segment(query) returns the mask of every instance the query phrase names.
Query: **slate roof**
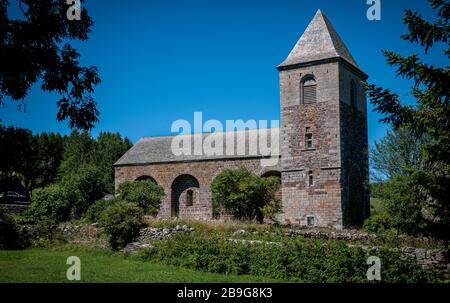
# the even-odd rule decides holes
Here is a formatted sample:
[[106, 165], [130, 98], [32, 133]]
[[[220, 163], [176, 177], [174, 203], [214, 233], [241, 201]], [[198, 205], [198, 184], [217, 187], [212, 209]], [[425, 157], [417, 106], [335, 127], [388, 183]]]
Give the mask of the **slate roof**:
[[331, 58], [340, 57], [344, 59], [353, 66], [359, 69], [359, 67], [337, 32], [327, 17], [319, 9], [316, 14], [299, 40], [283, 63], [277, 67], [282, 67], [315, 61]]
[[[205, 133], [202, 135], [182, 135], [187, 140], [191, 139], [191, 155], [175, 155], [172, 149], [172, 143], [175, 136], [159, 137], [143, 137], [115, 163], [115, 166], [133, 165], [159, 163], [183, 162], [229, 159], [254, 158], [261, 158], [267, 156], [267, 152], [261, 151], [253, 139], [258, 134], [258, 130], [249, 130], [245, 131], [225, 132]], [[194, 139], [203, 136], [202, 140], [205, 141], [205, 139], [212, 140], [217, 139], [222, 135], [224, 155], [194, 155]], [[267, 129], [267, 139], [266, 144], [268, 147], [272, 146], [272, 138], [277, 141], [279, 147], [279, 128], [272, 129]], [[234, 143], [235, 153], [232, 155], [226, 155], [226, 140], [227, 136], [234, 137]], [[244, 139], [245, 145], [245, 153], [239, 156], [236, 151], [238, 144], [237, 140], [241, 140]], [[250, 149], [250, 142], [254, 142], [251, 145], [257, 149], [253, 150]]]

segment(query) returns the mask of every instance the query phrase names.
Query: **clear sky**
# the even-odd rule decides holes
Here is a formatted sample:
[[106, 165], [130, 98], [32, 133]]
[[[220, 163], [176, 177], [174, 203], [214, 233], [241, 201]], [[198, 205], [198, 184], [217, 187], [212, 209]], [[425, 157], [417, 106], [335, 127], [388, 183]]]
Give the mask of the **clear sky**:
[[[407, 31], [402, 22], [403, 13], [406, 8], [417, 10], [428, 18], [434, 18], [433, 13], [426, 0], [382, 0], [382, 21], [369, 21], [366, 17], [367, 5], [365, 0], [278, 0], [274, 1], [262, 0], [167, 0], [155, 1], [133, 0], [87, 0], [86, 6], [94, 21], [93, 31], [88, 41], [72, 43], [82, 54], [82, 65], [97, 65], [102, 82], [97, 88], [94, 95], [101, 113], [99, 122], [91, 132], [95, 136], [101, 131], [118, 132], [136, 142], [141, 136], [171, 135], [171, 123], [178, 119], [192, 120], [195, 111], [203, 111], [203, 119], [233, 120], [242, 119], [268, 120], [279, 119], [279, 81], [276, 66], [285, 59], [319, 8], [327, 15], [362, 69], [371, 77], [368, 81], [391, 88], [402, 95], [409, 93], [410, 83], [395, 77], [395, 70], [387, 66], [381, 52], [383, 48], [407, 55], [422, 49], [400, 40], [400, 35]], [[58, 96], [42, 92], [35, 86], [26, 99], [27, 107], [26, 112], [18, 112], [14, 103], [6, 101], [6, 107], [0, 109], [0, 118], [4, 124], [31, 129], [34, 133], [49, 131], [66, 134], [70, 132], [67, 122], [56, 122]], [[381, 116], [375, 115], [369, 105], [369, 136], [370, 144], [384, 136], [387, 127], [377, 122]], [[426, 57], [429, 63], [443, 65], [442, 58], [436, 50]]]

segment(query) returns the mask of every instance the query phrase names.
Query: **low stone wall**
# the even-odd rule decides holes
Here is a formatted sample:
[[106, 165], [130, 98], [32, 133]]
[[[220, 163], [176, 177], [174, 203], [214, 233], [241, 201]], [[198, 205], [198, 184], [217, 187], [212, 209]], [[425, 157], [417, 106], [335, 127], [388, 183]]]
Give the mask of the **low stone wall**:
[[[448, 251], [443, 249], [431, 249], [411, 247], [402, 247], [394, 250], [398, 250], [403, 256], [415, 258], [418, 264], [428, 269], [435, 269], [442, 273], [443, 276], [450, 280], [450, 260]], [[360, 247], [364, 250], [378, 250], [380, 247], [358, 244], [353, 243], [357, 241], [368, 241], [376, 239], [376, 235], [369, 234], [356, 231], [329, 232], [312, 230], [298, 230], [288, 229], [283, 234], [288, 237], [300, 237], [316, 239], [340, 240], [348, 242], [348, 246]], [[151, 247], [151, 242], [156, 241], [165, 240], [176, 234], [187, 234], [193, 232], [195, 229], [186, 225], [178, 225], [173, 228], [157, 228], [149, 227], [141, 229], [137, 238], [126, 246], [122, 251], [133, 253], [143, 248]], [[107, 239], [95, 223], [90, 225], [60, 224], [58, 228], [66, 240], [73, 243], [90, 244], [94, 244], [106, 247], [108, 246]], [[268, 244], [281, 244], [276, 242], [271, 242], [247, 239], [238, 239], [242, 236], [249, 235], [280, 235], [276, 233], [271, 233], [267, 231], [263, 233], [254, 232], [250, 232], [240, 229], [231, 234], [237, 239], [228, 239], [233, 242], [257, 244], [265, 243]]]
[[[411, 247], [402, 247], [394, 250], [398, 250], [404, 256], [416, 259], [417, 263], [423, 267], [429, 269], [434, 269], [440, 272], [445, 278], [450, 279], [450, 258], [448, 250], [442, 249], [431, 249]], [[285, 237], [298, 237], [314, 239], [337, 240], [345, 241], [351, 243], [360, 242], [367, 242], [376, 240], [378, 236], [373, 234], [363, 233], [359, 231], [355, 230], [342, 231], [336, 232], [332, 231], [306, 230], [299, 229], [299, 230], [289, 229], [284, 232]], [[360, 247], [364, 250], [378, 250], [380, 247], [354, 244], [348, 244], [349, 246]], [[242, 236], [248, 234], [253, 234], [257, 236], [258, 232], [250, 233], [244, 230], [238, 230], [232, 234], [235, 236]], [[426, 238], [423, 238], [418, 240], [423, 243], [430, 241]], [[275, 233], [265, 233], [267, 234], [278, 235]]]
[[102, 247], [108, 247], [108, 242], [106, 237], [98, 227], [96, 223], [88, 225], [61, 224], [56, 228], [61, 232], [64, 239], [72, 243], [81, 244], [87, 244], [98, 245]]
[[151, 245], [149, 242], [157, 240], [164, 240], [170, 237], [175, 234], [184, 233], [189, 233], [195, 230], [185, 225], [182, 226], [178, 225], [174, 228], [152, 228], [150, 227], [141, 229], [138, 236], [135, 241], [128, 244], [123, 250], [125, 252], [134, 253], [141, 249], [151, 247]]

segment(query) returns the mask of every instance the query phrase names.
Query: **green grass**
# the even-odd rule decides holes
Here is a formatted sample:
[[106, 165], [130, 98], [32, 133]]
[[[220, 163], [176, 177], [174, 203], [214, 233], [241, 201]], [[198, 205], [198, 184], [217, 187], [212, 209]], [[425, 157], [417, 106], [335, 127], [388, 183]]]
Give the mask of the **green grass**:
[[81, 282], [200, 282], [243, 282], [270, 282], [275, 280], [259, 277], [215, 274], [180, 268], [156, 263], [142, 261], [136, 257], [127, 256], [121, 253], [114, 253], [98, 249], [80, 248], [65, 246], [53, 248], [35, 248], [11, 251], [0, 250], [0, 282], [74, 282], [66, 280], [66, 271], [69, 267], [66, 263], [68, 256], [78, 256], [81, 261]]

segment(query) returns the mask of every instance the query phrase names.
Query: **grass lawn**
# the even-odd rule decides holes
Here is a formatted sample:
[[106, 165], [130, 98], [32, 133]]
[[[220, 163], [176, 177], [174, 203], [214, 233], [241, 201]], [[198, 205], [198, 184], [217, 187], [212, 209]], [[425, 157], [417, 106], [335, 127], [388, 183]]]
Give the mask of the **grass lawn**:
[[81, 282], [200, 282], [272, 282], [273, 280], [258, 277], [215, 274], [180, 268], [161, 264], [142, 261], [135, 257], [128, 257], [120, 253], [116, 253], [95, 249], [68, 247], [64, 246], [53, 248], [34, 248], [23, 250], [10, 251], [0, 250], [0, 282], [74, 282], [66, 280], [66, 271], [69, 267], [66, 263], [68, 256], [78, 256], [81, 261]]

